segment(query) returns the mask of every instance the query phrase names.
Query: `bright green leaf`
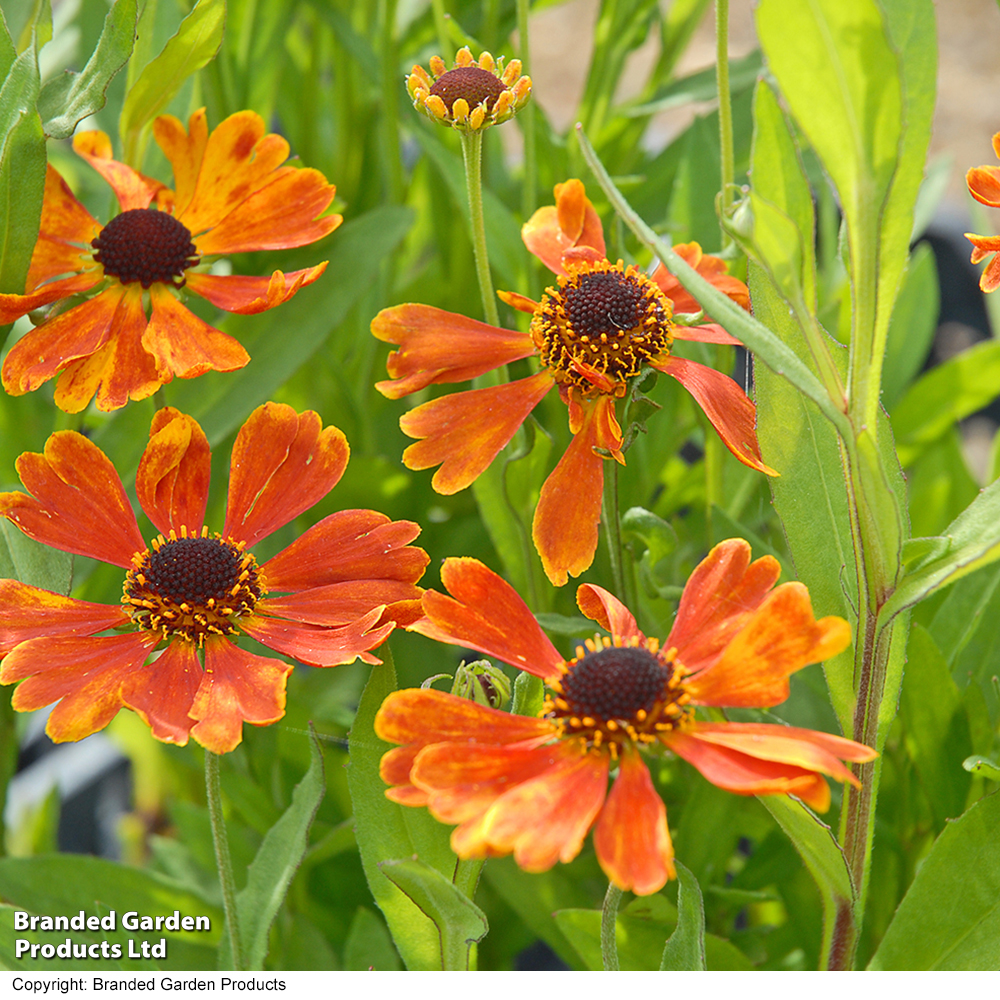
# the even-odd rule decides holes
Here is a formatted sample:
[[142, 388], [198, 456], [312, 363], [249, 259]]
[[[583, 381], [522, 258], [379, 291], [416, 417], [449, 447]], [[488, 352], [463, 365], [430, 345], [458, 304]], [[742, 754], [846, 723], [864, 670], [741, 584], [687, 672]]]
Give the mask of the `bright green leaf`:
[[400, 961], [384, 923], [368, 908], [360, 906], [355, 913], [344, 948], [343, 966], [345, 970], [366, 971], [399, 971]]
[[26, 536], [8, 519], [0, 519], [0, 578], [14, 578], [24, 583], [67, 596], [72, 586], [73, 568], [73, 555], [44, 545]]
[[697, 881], [691, 872], [681, 864], [675, 861], [678, 883], [678, 917], [677, 928], [666, 942], [660, 964], [660, 971], [702, 971], [706, 970], [705, 941], [705, 916], [701, 891]]

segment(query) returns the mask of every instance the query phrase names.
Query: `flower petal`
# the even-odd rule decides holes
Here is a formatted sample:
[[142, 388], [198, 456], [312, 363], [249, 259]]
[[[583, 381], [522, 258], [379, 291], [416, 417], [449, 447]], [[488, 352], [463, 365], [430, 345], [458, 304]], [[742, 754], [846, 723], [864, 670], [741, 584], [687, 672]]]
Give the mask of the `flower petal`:
[[289, 300], [303, 287], [315, 282], [326, 269], [328, 261], [316, 266], [286, 274], [276, 269], [271, 276], [252, 277], [233, 275], [226, 276], [194, 273], [187, 274], [186, 287], [227, 312], [242, 314], [256, 314], [273, 308]]
[[5, 324], [11, 323], [27, 313], [56, 301], [87, 290], [103, 279], [99, 268], [85, 273], [70, 276], [61, 280], [49, 282], [29, 294], [24, 295], [8, 294], [0, 294], [0, 323]]
[[513, 361], [532, 355], [537, 350], [529, 334], [497, 328], [466, 317], [429, 306], [409, 303], [382, 310], [371, 323], [371, 332], [377, 339], [399, 346], [399, 350], [389, 353], [386, 368], [392, 380], [376, 383], [376, 389], [388, 398], [397, 399], [434, 383], [449, 383], [466, 381]]
[[249, 356], [241, 344], [232, 337], [210, 326], [183, 306], [166, 286], [155, 282], [151, 287], [152, 314], [142, 339], [143, 346], [155, 359], [161, 379], [168, 383], [174, 375], [184, 378], [193, 378], [210, 370], [231, 371], [244, 367], [249, 360]]
[[1000, 207], [1000, 168], [989, 166], [981, 166], [970, 169], [967, 173], [966, 179], [969, 192], [976, 200], [984, 204], [995, 207]]
[[571, 179], [554, 187], [556, 205], [539, 208], [522, 228], [522, 238], [528, 250], [557, 275], [566, 275], [561, 256], [567, 249], [580, 245], [592, 247], [604, 258], [606, 251], [600, 218], [585, 193], [585, 186], [577, 179]]
[[[727, 264], [720, 258], [703, 254], [701, 246], [696, 242], [674, 245], [673, 250], [705, 279], [743, 308], [749, 310], [750, 304], [748, 288], [743, 282], [727, 273]], [[661, 261], [650, 277], [672, 301], [674, 313], [692, 313], [700, 310], [701, 306]]]
[[626, 640], [637, 638], [641, 643], [646, 638], [638, 628], [635, 618], [617, 598], [606, 590], [596, 585], [584, 584], [577, 589], [577, 604], [583, 614], [595, 621], [613, 636]]
[[163, 742], [186, 746], [194, 721], [188, 713], [203, 679], [203, 672], [194, 643], [176, 639], [150, 664], [126, 678], [120, 687], [123, 704], [135, 711], [150, 728], [153, 736]]
[[546, 370], [526, 378], [498, 386], [475, 389], [443, 396], [418, 406], [400, 418], [400, 428], [410, 437], [422, 439], [404, 451], [403, 461], [408, 469], [421, 470], [441, 464], [432, 478], [432, 486], [439, 494], [450, 495], [469, 486], [486, 470], [503, 447], [507, 444], [530, 413], [553, 385], [552, 377]]
[[281, 597], [270, 597], [258, 602], [257, 611], [271, 617], [279, 617], [314, 625], [337, 626], [350, 624], [366, 614], [375, 607], [386, 607], [400, 601], [416, 601], [418, 605], [423, 591], [412, 584], [397, 580], [374, 579], [370, 580], [351, 580], [313, 588]]
[[430, 559], [423, 550], [407, 544], [419, 535], [420, 527], [412, 521], [392, 521], [385, 515], [371, 510], [346, 510], [329, 515], [301, 535], [285, 549], [263, 565], [262, 569], [272, 591], [299, 591], [330, 584], [363, 580], [396, 580], [414, 584], [422, 575]]
[[564, 660], [547, 637], [523, 601], [509, 584], [478, 560], [471, 558], [447, 558], [443, 564], [441, 578], [451, 597], [429, 590], [424, 593], [423, 602], [426, 618], [412, 625], [412, 630], [436, 639], [458, 645], [466, 645], [547, 680], [559, 677]]
[[103, 131], [77, 132], [73, 139], [73, 150], [86, 160], [107, 181], [114, 191], [122, 212], [137, 208], [146, 209], [158, 192], [165, 188], [163, 184], [143, 175], [127, 165], [113, 159], [110, 139]]
[[0, 579], [0, 657], [23, 641], [43, 636], [89, 635], [129, 623], [129, 619], [121, 607], [78, 600], [25, 584], [13, 579]]
[[818, 620], [814, 619], [808, 592], [804, 585], [794, 582], [781, 585], [769, 595], [741, 630], [737, 633], [714, 663], [685, 681], [685, 687], [694, 704], [739, 707], [766, 707], [782, 703], [789, 695], [788, 676], [808, 664], [825, 660], [844, 649], [851, 641], [850, 627], [844, 619], [832, 616]]
[[205, 670], [189, 713], [196, 722], [190, 733], [205, 749], [218, 754], [232, 751], [241, 742], [243, 721], [258, 725], [267, 725], [277, 721], [284, 715], [287, 677], [294, 667], [279, 660], [259, 656], [239, 648], [223, 637], [210, 636], [205, 643]]
[[742, 346], [742, 342], [728, 333], [720, 325], [711, 323], [694, 326], [688, 326], [676, 325], [672, 331], [675, 339], [693, 342], [711, 343], [735, 346]]
[[106, 344], [112, 335], [118, 307], [125, 294], [125, 287], [115, 284], [97, 296], [51, 319], [30, 331], [11, 348], [3, 364], [2, 375], [3, 387], [12, 395], [20, 395], [35, 390], [72, 362], [80, 358], [89, 357]]
[[654, 788], [648, 769], [637, 752], [627, 752], [621, 757], [618, 774], [602, 810], [594, 831], [594, 844], [598, 860], [605, 873], [620, 888], [643, 896], [658, 892], [670, 878], [676, 877], [672, 845], [667, 825], [665, 805]]
[[31, 711], [59, 700], [49, 717], [45, 730], [54, 742], [78, 741], [107, 726], [123, 706], [120, 693], [121, 683], [134, 672], [140, 670], [149, 653], [159, 640], [159, 635], [142, 632], [110, 637], [48, 636], [23, 642], [4, 658], [2, 669], [3, 683], [9, 683], [26, 677], [13, 694], [12, 705], [18, 711]]
[[751, 563], [751, 547], [744, 539], [734, 538], [718, 543], [695, 569], [684, 588], [672, 630], [665, 643], [666, 648], [675, 647], [682, 663], [692, 672], [701, 670], [713, 663], [738, 631], [743, 628], [777, 582], [780, 575], [780, 564], [770, 555]]
[[996, 290], [1000, 285], [1000, 254], [994, 256], [988, 265], [981, 275], [979, 283], [981, 290], [985, 293], [990, 293]]
[[335, 426], [323, 428], [319, 415], [310, 410], [298, 415], [292, 407], [284, 404], [267, 403], [254, 410], [238, 433], [232, 452], [229, 490], [224, 535], [251, 546], [311, 507], [330, 492], [340, 479], [348, 461], [349, 449], [345, 435]]
[[208, 131], [205, 109], [201, 108], [190, 116], [188, 131], [180, 120], [170, 115], [161, 115], [154, 119], [153, 130], [155, 140], [172, 166], [175, 186], [174, 215], [179, 217], [187, 210], [194, 192], [208, 140]]
[[140, 460], [136, 478], [137, 495], [141, 506], [157, 529], [166, 535], [172, 529], [180, 535], [184, 527], [190, 535], [199, 532], [203, 524], [211, 475], [211, 454], [207, 439], [199, 424], [192, 418], [171, 407], [166, 407], [156, 412], [150, 430], [150, 439]]
[[43, 454], [27, 452], [18, 457], [16, 465], [22, 481], [31, 496], [18, 492], [0, 494], [0, 514], [12, 521], [29, 537], [60, 550], [90, 557], [125, 568], [130, 567], [133, 553], [144, 551], [146, 547], [130, 504], [114, 466], [99, 448], [82, 435], [72, 431], [61, 431], [50, 435]]
[[755, 433], [755, 407], [735, 381], [711, 368], [672, 355], [668, 360], [653, 363], [653, 367], [675, 378], [690, 392], [730, 451], [744, 464], [770, 475], [779, 474], [763, 463]]

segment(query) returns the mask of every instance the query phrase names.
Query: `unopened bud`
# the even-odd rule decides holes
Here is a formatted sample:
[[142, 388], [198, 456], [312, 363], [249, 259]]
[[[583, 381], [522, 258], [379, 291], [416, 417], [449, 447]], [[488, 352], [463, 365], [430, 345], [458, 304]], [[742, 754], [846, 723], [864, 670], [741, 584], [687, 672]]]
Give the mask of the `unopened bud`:
[[489, 661], [484, 659], [467, 664], [463, 661], [457, 670], [451, 693], [491, 708], [501, 709], [509, 702], [511, 694], [511, 682], [504, 672]]

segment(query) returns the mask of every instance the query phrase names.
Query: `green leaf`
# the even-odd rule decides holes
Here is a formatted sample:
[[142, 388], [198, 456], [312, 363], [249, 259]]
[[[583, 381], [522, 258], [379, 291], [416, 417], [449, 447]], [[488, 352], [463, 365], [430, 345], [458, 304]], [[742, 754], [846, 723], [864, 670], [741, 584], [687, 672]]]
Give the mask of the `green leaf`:
[[870, 963], [869, 970], [1000, 970], [1000, 839], [996, 836], [1000, 825], [1000, 795], [993, 794], [979, 801], [958, 819], [948, 823], [924, 859]]
[[433, 921], [440, 934], [440, 969], [447, 971], [463, 971], [475, 966], [470, 961], [473, 945], [484, 937], [488, 931], [488, 924], [485, 914], [447, 878], [435, 869], [418, 860], [384, 860], [379, 866], [384, 875], [426, 915]]
[[1000, 783], [1000, 764], [990, 758], [979, 755], [972, 755], [963, 761], [963, 768], [967, 771], [974, 774], [978, 774]]
[[[658, 90], [650, 101], [627, 109], [623, 109], [623, 113], [631, 117], [653, 114], [696, 101], [714, 100], [717, 96], [717, 79], [715, 67], [706, 69], [672, 81]], [[731, 95], [751, 88], [758, 77], [762, 66], [762, 57], [759, 50], [753, 50], [744, 57], [729, 60], [729, 78]]]
[[13, 523], [4, 518], [0, 522], [0, 578], [12, 578], [26, 584], [68, 596], [72, 586], [73, 570], [73, 555], [47, 546], [25, 536]]
[[705, 916], [701, 891], [697, 881], [691, 872], [681, 864], [675, 861], [678, 883], [678, 917], [677, 928], [666, 942], [660, 964], [660, 971], [703, 971], [707, 968], [705, 952]]
[[95, 49], [83, 70], [79, 73], [68, 71], [50, 80], [42, 87], [38, 103], [38, 110], [42, 118], [45, 134], [51, 138], [64, 139], [72, 135], [79, 122], [104, 107], [107, 89], [112, 79], [127, 62], [134, 46], [137, 17], [137, 0], [117, 0], [107, 15], [102, 32]]
[[176, 34], [168, 40], [160, 54], [147, 64], [125, 98], [119, 123], [119, 128], [124, 147], [124, 161], [137, 166], [141, 163], [144, 142], [142, 136], [152, 119], [166, 108], [188, 77], [206, 65], [217, 53], [222, 42], [226, 12], [225, 0], [199, 0], [181, 23]]
[[345, 970], [366, 971], [399, 971], [401, 962], [385, 926], [378, 916], [366, 907], [360, 906], [355, 913], [344, 948], [344, 958], [343, 965]]

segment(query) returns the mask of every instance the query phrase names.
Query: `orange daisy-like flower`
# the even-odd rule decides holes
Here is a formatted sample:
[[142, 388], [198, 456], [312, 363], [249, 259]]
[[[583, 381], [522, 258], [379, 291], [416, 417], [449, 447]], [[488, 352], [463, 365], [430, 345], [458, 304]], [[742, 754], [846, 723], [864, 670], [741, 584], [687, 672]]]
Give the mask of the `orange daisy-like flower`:
[[[982, 236], [970, 233], [964, 234], [972, 243], [974, 247], [971, 257], [972, 264], [977, 264], [993, 253], [992, 259], [980, 277], [980, 286], [983, 292], [994, 292], [1000, 285], [1000, 236]], [[969, 192], [978, 202], [993, 207], [1000, 207], [1000, 168], [985, 165], [969, 169], [966, 176]], [[993, 136], [992, 143], [995, 154], [1000, 160], [1000, 132]]]
[[241, 742], [243, 721], [265, 726], [283, 717], [288, 663], [240, 649], [233, 640], [240, 631], [278, 652], [315, 666], [379, 661], [368, 652], [383, 641], [395, 625], [419, 618], [421, 589], [415, 585], [429, 561], [425, 551], [410, 545], [420, 527], [365, 509], [330, 514], [261, 566], [250, 550], [258, 542], [321, 500], [340, 479], [349, 458], [348, 444], [340, 429], [323, 426], [316, 412], [296, 413], [290, 406], [270, 403], [256, 409], [238, 433], [232, 453], [226, 520], [221, 534], [210, 534], [204, 520], [210, 476], [210, 449], [197, 421], [169, 407], [156, 412], [135, 482], [140, 505], [160, 534], [147, 548], [117, 472], [100, 449], [76, 431], [56, 432], [41, 453], [24, 453], [16, 465], [29, 494], [0, 493], [0, 512], [31, 537], [53, 547], [110, 563], [126, 570], [121, 605], [111, 606], [72, 599], [12, 580], [0, 580], [0, 683], [22, 682], [12, 695], [15, 709], [27, 712], [55, 702], [46, 730], [55, 742], [79, 740], [106, 726], [124, 706], [137, 712], [161, 741], [185, 745], [190, 735], [213, 753], [229, 752]]
[[[436, 491], [449, 495], [470, 485], [486, 469], [544, 395], [555, 386], [568, 406], [572, 443], [543, 486], [534, 516], [533, 538], [549, 579], [558, 586], [590, 567], [597, 547], [603, 484], [603, 452], [623, 464], [621, 432], [614, 405], [627, 392], [627, 381], [649, 367], [676, 378], [694, 397], [727, 446], [741, 462], [769, 474], [776, 474], [762, 462], [754, 428], [755, 407], [735, 381], [721, 373], [670, 353], [674, 338], [733, 345], [739, 343], [715, 323], [684, 327], [674, 324], [675, 311], [700, 308], [661, 263], [649, 278], [633, 266], [606, 261], [602, 227], [579, 179], [555, 187], [556, 204], [538, 210], [521, 231], [527, 248], [558, 275], [558, 286], [548, 288], [539, 303], [509, 291], [498, 295], [512, 307], [533, 314], [529, 333], [501, 329], [426, 305], [404, 304], [381, 311], [370, 326], [375, 337], [399, 346], [386, 361], [392, 380], [376, 383], [380, 393], [397, 399], [432, 384], [462, 382], [520, 358], [537, 357], [542, 369], [535, 375], [506, 384], [444, 396], [418, 406], [400, 418], [403, 432], [421, 440], [404, 451], [404, 464], [415, 471], [440, 465], [431, 482]], [[703, 254], [694, 242], [674, 248], [706, 278], [744, 307], [750, 306], [746, 285], [726, 274], [723, 261]]]
[[516, 58], [504, 67], [503, 56], [497, 62], [488, 51], [483, 51], [477, 63], [467, 46], [458, 51], [453, 69], [448, 70], [439, 55], [430, 59], [430, 74], [419, 65], [415, 65], [406, 82], [408, 92], [416, 108], [432, 120], [467, 133], [480, 132], [491, 125], [500, 124], [512, 118], [528, 101], [531, 91], [531, 79], [521, 75], [522, 62]]
[[23, 295], [0, 295], [0, 324], [9, 323], [32, 310], [96, 290], [96, 295], [48, 319], [11, 348], [2, 368], [3, 387], [14, 396], [29, 392], [58, 375], [54, 401], [66, 412], [81, 412], [96, 394], [98, 409], [116, 410], [132, 399], [144, 399], [175, 377], [192, 378], [210, 370], [229, 371], [244, 367], [250, 357], [239, 342], [209, 325], [182, 306], [179, 291], [183, 286], [227, 312], [253, 314], [281, 305], [322, 274], [327, 262], [300, 271], [257, 277], [208, 274], [206, 259], [217, 255], [303, 246], [329, 234], [343, 221], [339, 214], [316, 218], [331, 204], [336, 190], [318, 170], [288, 167], [289, 143], [279, 135], [265, 133], [262, 117], [251, 111], [234, 113], [209, 134], [204, 108], [191, 115], [188, 130], [173, 116], [160, 116], [153, 124], [155, 139], [174, 168], [175, 191], [113, 159], [109, 136], [99, 131], [78, 133], [73, 148], [110, 183], [122, 210], [103, 229], [74, 196], [58, 172], [48, 167], [40, 228]]
[[[827, 810], [831, 795], [823, 774], [859, 785], [842, 761], [865, 762], [877, 756], [871, 748], [831, 734], [779, 725], [705, 722], [695, 718], [694, 706], [767, 707], [787, 699], [789, 674], [837, 653], [850, 643], [849, 625], [840, 617], [814, 618], [806, 587], [796, 582], [774, 588], [780, 568], [771, 556], [750, 563], [750, 546], [740, 538], [716, 545], [687, 582], [672, 631], [663, 644], [641, 633], [632, 615], [616, 598], [598, 586], [582, 585], [576, 597], [581, 610], [611, 634], [585, 643], [569, 661], [560, 655], [512, 588], [475, 559], [446, 559], [441, 577], [453, 597], [429, 591], [423, 595], [424, 617], [410, 627], [432, 638], [474, 648], [542, 678], [551, 689], [539, 718], [511, 715], [436, 690], [410, 689], [390, 694], [375, 719], [376, 734], [400, 746], [382, 756], [381, 773], [390, 799], [409, 806], [426, 805], [441, 822], [457, 824], [450, 843], [462, 858], [510, 854], [525, 871], [543, 871], [575, 857], [592, 826], [598, 861], [617, 886], [643, 895], [658, 891], [675, 872], [664, 806], [639, 751], [667, 748], [694, 765], [711, 783], [740, 795], [794, 794], [817, 810]], [[608, 777], [615, 766], [618, 772], [609, 793]]]

